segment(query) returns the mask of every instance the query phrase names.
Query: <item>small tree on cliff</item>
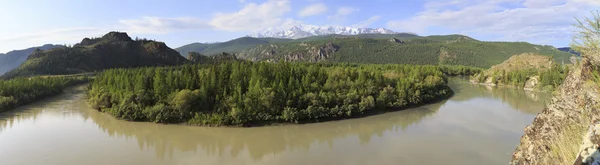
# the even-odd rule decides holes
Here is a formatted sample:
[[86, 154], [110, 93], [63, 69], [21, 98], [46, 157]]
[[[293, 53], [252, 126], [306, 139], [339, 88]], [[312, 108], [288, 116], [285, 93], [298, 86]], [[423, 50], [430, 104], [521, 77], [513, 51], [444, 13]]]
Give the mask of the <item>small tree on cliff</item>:
[[582, 20], [576, 18], [578, 22], [575, 26], [578, 29], [573, 37], [573, 42], [571, 46], [574, 50], [581, 52], [583, 56], [598, 55], [600, 50], [600, 11], [591, 12], [592, 17], [587, 17]]

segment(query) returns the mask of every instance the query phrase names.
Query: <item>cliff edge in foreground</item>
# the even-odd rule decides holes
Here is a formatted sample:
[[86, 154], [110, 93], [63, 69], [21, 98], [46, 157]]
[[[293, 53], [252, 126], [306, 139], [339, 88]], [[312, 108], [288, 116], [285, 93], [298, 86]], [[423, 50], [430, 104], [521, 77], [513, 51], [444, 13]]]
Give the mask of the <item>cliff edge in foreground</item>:
[[[596, 59], [584, 58], [580, 63], [571, 70], [563, 83], [557, 90], [551, 102], [541, 113], [537, 115], [532, 124], [527, 127], [519, 145], [517, 147], [510, 164], [518, 165], [541, 164], [574, 164], [579, 157], [578, 164], [586, 164], [590, 163], [589, 156], [597, 150], [598, 144], [590, 144], [598, 141], [593, 139], [594, 135], [595, 129], [588, 129], [592, 123], [596, 123], [600, 118], [600, 110], [598, 107], [600, 100], [600, 96], [598, 84], [598, 68], [600, 60]], [[597, 52], [595, 56], [600, 56]], [[582, 145], [583, 140], [586, 144]]]

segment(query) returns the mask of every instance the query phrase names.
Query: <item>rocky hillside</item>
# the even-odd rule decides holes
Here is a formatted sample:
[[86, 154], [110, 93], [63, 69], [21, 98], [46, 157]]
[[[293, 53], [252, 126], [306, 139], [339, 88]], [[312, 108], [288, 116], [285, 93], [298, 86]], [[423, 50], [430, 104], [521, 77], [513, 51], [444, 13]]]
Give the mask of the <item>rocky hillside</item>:
[[543, 46], [520, 42], [484, 42], [476, 40], [466, 36], [456, 35], [449, 36], [435, 36], [412, 38], [375, 38], [343, 37], [306, 41], [302, 41], [279, 43], [271, 43], [259, 45], [255, 47], [247, 49], [239, 53], [239, 58], [255, 61], [291, 61], [314, 62], [320, 61], [337, 62], [383, 64], [390, 63], [400, 64], [461, 65], [488, 68], [494, 65], [501, 63], [516, 54], [527, 53], [535, 53], [553, 57], [558, 63], [570, 63], [569, 59], [572, 55], [566, 52], [560, 51], [550, 46]]
[[[600, 110], [599, 106], [600, 100], [600, 89], [598, 85], [600, 78], [599, 70], [600, 60], [594, 59], [584, 58], [579, 65], [571, 69], [563, 84], [558, 88], [556, 93], [550, 104], [534, 119], [533, 124], [527, 127], [519, 145], [513, 155], [513, 159], [510, 164], [518, 165], [541, 164], [592, 164], [593, 154], [598, 155], [598, 139], [600, 130], [595, 127], [600, 120]], [[594, 57], [600, 55], [598, 53]]]
[[116, 32], [111, 32], [99, 38], [85, 38], [79, 43], [72, 47], [58, 48], [49, 50], [33, 52], [21, 66], [5, 74], [2, 78], [9, 78], [21, 76], [73, 74], [80, 73], [98, 71], [110, 68], [121, 68], [151, 66], [162, 66], [183, 64], [189, 62], [175, 51], [167, 46], [162, 42], [147, 40], [132, 40], [126, 33]]
[[38, 49], [41, 50], [47, 50], [60, 47], [64, 47], [61, 45], [57, 45], [48, 44], [38, 47], [34, 47], [26, 49], [20, 50], [16, 50], [8, 52], [5, 54], [0, 54], [0, 75], [4, 74], [4, 73], [9, 71], [20, 66], [22, 63], [26, 61], [29, 56], [30, 55], [35, 51]]
[[543, 88], [550, 90], [559, 85], [566, 75], [566, 66], [559, 65], [555, 64], [552, 57], [528, 53], [516, 55], [500, 64], [492, 66], [491, 68], [483, 72], [472, 77], [472, 82], [495, 86], [498, 85], [505, 86], [503, 85], [515, 86], [529, 90], [539, 89]]

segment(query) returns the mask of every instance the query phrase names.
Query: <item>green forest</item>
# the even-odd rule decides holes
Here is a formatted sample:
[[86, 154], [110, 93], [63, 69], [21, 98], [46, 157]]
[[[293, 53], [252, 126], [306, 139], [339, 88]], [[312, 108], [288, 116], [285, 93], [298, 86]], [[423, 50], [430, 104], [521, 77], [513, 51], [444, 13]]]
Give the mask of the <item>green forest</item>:
[[78, 77], [46, 77], [24, 78], [18, 78], [4, 81], [0, 79], [0, 112], [9, 110], [25, 104], [33, 102], [60, 93], [67, 87], [77, 84], [85, 83], [89, 80], [87, 77], [82, 76]]
[[376, 65], [309, 63], [292, 63], [280, 62], [276, 63], [232, 61], [209, 65], [192, 64], [170, 67], [157, 67], [122, 69], [110, 69], [98, 75], [89, 87], [89, 102], [94, 108], [125, 120], [217, 126], [225, 125], [236, 126], [250, 126], [254, 124], [285, 123], [293, 123], [353, 117], [380, 110], [403, 108], [410, 106], [419, 105], [449, 97], [454, 93], [447, 85], [446, 73], [456, 75], [478, 73], [479, 69], [469, 67], [398, 65]]

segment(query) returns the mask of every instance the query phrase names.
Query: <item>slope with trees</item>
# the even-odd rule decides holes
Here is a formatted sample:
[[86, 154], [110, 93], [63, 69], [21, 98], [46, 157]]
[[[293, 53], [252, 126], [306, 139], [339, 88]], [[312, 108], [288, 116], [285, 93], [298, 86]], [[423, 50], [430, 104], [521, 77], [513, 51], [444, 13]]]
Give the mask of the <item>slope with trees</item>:
[[530, 90], [552, 90], [561, 85], [568, 72], [568, 67], [555, 63], [552, 57], [545, 56], [534, 54], [522, 54], [520, 55], [514, 56], [502, 63], [494, 66], [491, 68], [472, 77], [472, 81], [478, 83], [482, 83], [490, 85], [504, 85], [513, 86]]
[[20, 50], [16, 50], [8, 52], [4, 54], [0, 54], [0, 75], [1, 75], [15, 68], [19, 67], [22, 63], [26, 61], [29, 56], [30, 55], [37, 50], [47, 50], [60, 47], [65, 47], [61, 45], [57, 45], [48, 44], [38, 47], [34, 47], [26, 49]]
[[239, 58], [247, 59], [255, 61], [277, 61], [281, 60], [290, 61], [313, 62], [339, 62], [362, 63], [380, 64], [393, 63], [405, 64], [452, 65], [461, 65], [488, 68], [493, 65], [498, 64], [517, 54], [526, 53], [536, 53], [553, 57], [558, 62], [570, 63], [571, 54], [560, 51], [551, 46], [545, 46], [535, 45], [523, 42], [486, 42], [478, 41], [466, 36], [456, 35], [449, 36], [435, 36], [405, 39], [397, 38], [379, 39], [350, 37], [346, 38], [338, 38], [306, 42], [295, 42], [264, 44], [245, 50], [239, 54]]
[[186, 55], [191, 52], [195, 52], [203, 54], [210, 56], [211, 55], [220, 53], [224, 52], [231, 53], [235, 53], [243, 51], [245, 49], [253, 47], [258, 45], [270, 43], [285, 42], [292, 41], [289, 39], [265, 38], [241, 37], [243, 38], [239, 38], [225, 42], [217, 43], [194, 43], [175, 48], [181, 55]]
[[5, 74], [2, 78], [10, 78], [22, 76], [51, 75], [72, 74], [99, 71], [110, 68], [122, 68], [152, 66], [163, 66], [184, 64], [189, 62], [174, 50], [166, 46], [164, 43], [150, 40], [132, 40], [126, 33], [116, 32], [110, 32], [102, 37], [93, 39], [87, 38], [83, 39], [81, 43], [76, 44], [72, 47], [67, 47], [35, 52], [19, 67]]

